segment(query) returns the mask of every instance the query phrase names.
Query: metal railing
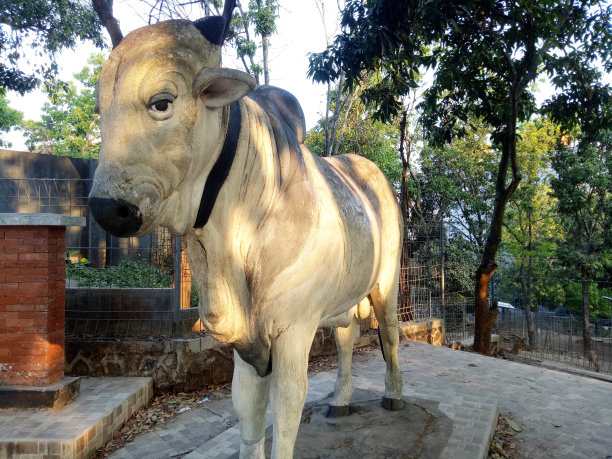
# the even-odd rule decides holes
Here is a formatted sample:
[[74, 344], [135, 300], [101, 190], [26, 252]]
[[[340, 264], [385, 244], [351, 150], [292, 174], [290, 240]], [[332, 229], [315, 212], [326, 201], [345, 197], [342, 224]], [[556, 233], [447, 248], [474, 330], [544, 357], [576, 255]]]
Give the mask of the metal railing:
[[527, 322], [524, 310], [503, 310], [499, 315], [495, 325], [495, 332], [500, 335], [502, 348], [507, 352], [521, 356], [521, 358], [538, 361], [550, 361], [594, 371], [612, 373], [612, 329], [606, 325], [600, 325], [600, 321], [596, 320], [589, 327], [594, 360], [585, 353], [583, 337], [584, 324], [582, 320], [571, 315], [563, 316], [543, 312], [531, 313], [534, 321], [534, 342], [529, 342]]
[[[191, 284], [191, 277], [180, 238], [174, 238], [166, 230], [160, 230], [145, 238], [118, 239], [107, 234], [89, 217], [85, 229], [72, 229], [67, 233], [66, 332], [68, 338], [123, 338], [132, 337], [156, 339], [172, 336], [183, 336], [203, 331], [197, 309], [198, 300], [197, 293]], [[450, 291], [445, 285], [460, 285], [454, 278], [453, 266], [461, 265], [465, 261], [449, 259], [445, 251], [444, 225], [437, 221], [416, 223], [406, 230], [402, 259], [398, 313], [399, 319], [405, 321], [439, 318], [444, 319], [447, 344], [470, 337], [474, 330], [474, 306], [473, 293], [469, 291]], [[524, 310], [500, 312], [494, 331], [499, 333], [507, 348], [528, 359], [549, 360], [596, 370], [592, 361], [584, 356], [582, 341], [582, 323], [574, 317], [541, 313], [535, 314], [536, 346], [525, 346], [528, 334]], [[69, 179], [0, 179], [0, 212], [46, 212], [87, 217], [87, 198], [91, 184], [91, 180]], [[612, 372], [612, 346], [609, 326], [599, 326], [595, 321], [591, 327], [592, 345], [600, 371]]]

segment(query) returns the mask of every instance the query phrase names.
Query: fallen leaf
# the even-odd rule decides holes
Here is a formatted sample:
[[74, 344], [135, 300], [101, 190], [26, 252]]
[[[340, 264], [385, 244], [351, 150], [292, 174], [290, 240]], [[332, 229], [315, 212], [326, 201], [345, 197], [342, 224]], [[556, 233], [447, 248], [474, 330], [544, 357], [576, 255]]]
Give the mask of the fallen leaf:
[[522, 430], [521, 426], [516, 422], [509, 418], [505, 418], [505, 419], [507, 423], [513, 430], [517, 432], [521, 432]]

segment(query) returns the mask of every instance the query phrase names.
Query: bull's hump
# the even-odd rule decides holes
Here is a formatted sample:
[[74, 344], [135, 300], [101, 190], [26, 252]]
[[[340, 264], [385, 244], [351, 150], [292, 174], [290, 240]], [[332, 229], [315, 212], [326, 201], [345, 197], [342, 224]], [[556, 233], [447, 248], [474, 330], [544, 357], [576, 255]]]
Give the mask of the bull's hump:
[[249, 97], [257, 103], [268, 114], [282, 122], [295, 136], [299, 144], [303, 144], [305, 136], [305, 119], [303, 111], [297, 99], [290, 93], [277, 87], [268, 85], [263, 85], [258, 87], [250, 93]]

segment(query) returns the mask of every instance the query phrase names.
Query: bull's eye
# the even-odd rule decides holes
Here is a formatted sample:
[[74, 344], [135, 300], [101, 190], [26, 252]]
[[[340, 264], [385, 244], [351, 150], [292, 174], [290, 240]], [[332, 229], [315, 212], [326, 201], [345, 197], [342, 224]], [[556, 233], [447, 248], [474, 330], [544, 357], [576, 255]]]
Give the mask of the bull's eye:
[[148, 112], [152, 118], [159, 121], [168, 119], [172, 116], [173, 112], [173, 103], [176, 97], [171, 94], [166, 92], [162, 93], [159, 93], [153, 96], [149, 101], [147, 105]]

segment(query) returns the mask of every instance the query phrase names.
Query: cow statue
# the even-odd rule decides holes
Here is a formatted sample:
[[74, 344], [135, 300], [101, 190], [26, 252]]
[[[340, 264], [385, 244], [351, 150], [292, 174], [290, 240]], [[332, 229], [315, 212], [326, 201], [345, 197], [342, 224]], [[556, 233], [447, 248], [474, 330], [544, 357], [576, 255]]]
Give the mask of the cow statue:
[[200, 297], [200, 317], [207, 331], [219, 341], [234, 348], [235, 366], [232, 385], [233, 403], [241, 425], [241, 457], [264, 457], [266, 408], [271, 397], [273, 409], [272, 458], [291, 458], [308, 386], [307, 371], [309, 350], [318, 327], [334, 327], [339, 353], [339, 368], [330, 414], [346, 415], [352, 393], [351, 362], [353, 343], [359, 328], [357, 319], [368, 317], [371, 300], [378, 323], [386, 369], [383, 406], [390, 410], [402, 409], [402, 378], [397, 358], [398, 338], [397, 298], [402, 225], [395, 196], [383, 173], [367, 159], [353, 155], [318, 158], [304, 146], [305, 123], [302, 111], [293, 95], [272, 86], [255, 87], [254, 79], [242, 71], [219, 67], [228, 16], [211, 16], [197, 21], [171, 20], [144, 27], [129, 33], [113, 51], [101, 70], [98, 93], [102, 146], [89, 202], [94, 217], [105, 230], [119, 237], [147, 235], [160, 225], [185, 238], [187, 256]]

